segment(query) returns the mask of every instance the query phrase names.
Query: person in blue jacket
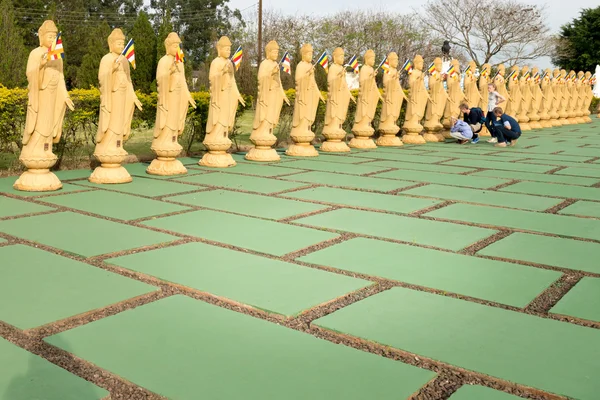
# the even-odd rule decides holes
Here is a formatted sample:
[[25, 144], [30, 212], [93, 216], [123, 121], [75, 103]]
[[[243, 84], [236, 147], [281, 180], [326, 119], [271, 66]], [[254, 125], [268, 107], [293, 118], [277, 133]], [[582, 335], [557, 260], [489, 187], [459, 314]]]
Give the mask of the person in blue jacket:
[[517, 144], [517, 140], [521, 135], [521, 129], [517, 121], [511, 116], [504, 114], [503, 109], [499, 107], [493, 109], [495, 119], [494, 124], [494, 129], [497, 135], [498, 143], [494, 146], [501, 147], [513, 146]]

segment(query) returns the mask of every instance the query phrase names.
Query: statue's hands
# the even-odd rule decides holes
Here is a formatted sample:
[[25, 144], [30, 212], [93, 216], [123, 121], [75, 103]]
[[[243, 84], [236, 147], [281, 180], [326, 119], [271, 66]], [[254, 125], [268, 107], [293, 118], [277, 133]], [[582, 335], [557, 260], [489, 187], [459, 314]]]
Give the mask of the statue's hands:
[[74, 111], [75, 107], [74, 109], [74, 104], [72, 100], [68, 97], [67, 97], [65, 101], [66, 104], [71, 111]]
[[138, 98], [137, 97], [134, 99], [134, 103], [136, 107], [137, 107], [139, 111], [142, 111], [142, 105]]
[[115, 61], [114, 65], [113, 63], [113, 67], [112, 69], [114, 73], [117, 69], [118, 69], [120, 65], [120, 60], [119, 62]]
[[45, 65], [46, 65], [48, 61], [47, 57], [47, 53], [44, 53], [41, 60], [40, 64], [40, 68], [45, 67]]
[[197, 106], [195, 101], [192, 96], [189, 96], [188, 101], [190, 105], [194, 108], [198, 107]]
[[278, 74], [280, 69], [279, 65], [278, 65], [274, 67], [272, 71], [272, 75], [274, 75]]
[[246, 104], [242, 96], [239, 96], [238, 100], [240, 104], [244, 107], [246, 106]]

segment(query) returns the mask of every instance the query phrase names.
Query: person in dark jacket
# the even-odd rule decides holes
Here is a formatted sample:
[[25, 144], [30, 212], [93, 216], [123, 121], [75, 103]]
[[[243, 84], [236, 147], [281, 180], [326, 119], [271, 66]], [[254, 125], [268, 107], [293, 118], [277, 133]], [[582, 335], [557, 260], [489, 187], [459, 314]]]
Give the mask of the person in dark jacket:
[[515, 119], [511, 116], [504, 114], [503, 109], [497, 106], [493, 111], [495, 117], [494, 128], [497, 135], [498, 143], [494, 146], [501, 147], [512, 146], [516, 145], [518, 139], [521, 135], [521, 128]]
[[473, 133], [472, 143], [478, 143], [479, 139], [478, 133], [481, 131], [485, 118], [481, 109], [476, 107], [470, 108], [468, 103], [464, 102], [459, 105], [460, 112], [464, 113], [463, 114], [463, 120], [470, 126]]

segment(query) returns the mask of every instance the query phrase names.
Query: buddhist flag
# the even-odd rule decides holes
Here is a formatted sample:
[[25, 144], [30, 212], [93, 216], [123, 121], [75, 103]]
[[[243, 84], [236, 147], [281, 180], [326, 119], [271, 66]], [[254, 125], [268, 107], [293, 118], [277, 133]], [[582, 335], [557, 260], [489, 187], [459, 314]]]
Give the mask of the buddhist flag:
[[131, 38], [125, 47], [122, 53], [131, 64], [134, 69], [136, 68], [135, 59], [135, 57], [134, 42]]
[[389, 68], [389, 63], [386, 54], [386, 56], [381, 62], [377, 68], [377, 71], [380, 67], [386, 74], [388, 72], [390, 67]]
[[464, 72], [465, 74], [469, 73], [472, 74], [473, 72], [471, 70], [471, 65], [468, 65]]
[[507, 79], [508, 80], [514, 77], [515, 81], [517, 78], [516, 70], [512, 70], [508, 76]]
[[349, 61], [346, 65], [351, 67], [354, 71], [356, 73], [360, 72], [359, 71], [359, 66], [358, 60], [356, 55], [353, 55]]
[[590, 79], [590, 81], [589, 81], [591, 85], [594, 85], [596, 82], [596, 76], [594, 73]]
[[328, 51], [324, 51], [317, 61], [318, 64], [322, 66], [326, 73], [327, 71], [328, 73], [329, 63], [329, 58], [327, 52]]
[[413, 67], [412, 68], [412, 63], [411, 61], [407, 59], [401, 68], [409, 74], [411, 74]]
[[533, 77], [534, 80], [536, 84], [540, 82], [541, 81], [540, 77], [540, 73], [538, 71]]
[[184, 63], [185, 59], [185, 56], [183, 51], [181, 47], [181, 44], [179, 44], [178, 50], [176, 55], [175, 58], [177, 62], [179, 62]]
[[433, 62], [429, 65], [428, 69], [428, 73], [431, 74], [436, 70], [435, 65]]
[[236, 71], [238, 70], [240, 66], [242, 61], [243, 55], [242, 47], [240, 45], [234, 53], [231, 59], [232, 62], [235, 67]]
[[530, 71], [526, 71], [523, 75], [523, 78], [527, 79], [525, 80], [528, 81], [530, 80]]
[[453, 76], [456, 72], [455, 66], [453, 65], [451, 65], [447, 71], [446, 74], [449, 76]]
[[280, 62], [280, 67], [282, 71], [291, 75], [291, 62], [290, 57], [288, 52], [286, 51], [283, 56]]
[[62, 43], [61, 33], [60, 31], [57, 35], [55, 40], [48, 52], [48, 59], [51, 60], [57, 60], [60, 56], [60, 58], [64, 58], [64, 51]]

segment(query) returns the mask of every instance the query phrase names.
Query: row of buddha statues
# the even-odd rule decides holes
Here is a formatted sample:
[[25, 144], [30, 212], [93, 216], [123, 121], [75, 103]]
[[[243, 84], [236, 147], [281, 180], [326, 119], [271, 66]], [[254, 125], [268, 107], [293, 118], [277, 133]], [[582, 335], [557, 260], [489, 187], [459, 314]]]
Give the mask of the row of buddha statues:
[[[487, 108], [487, 84], [493, 81], [499, 93], [508, 100], [507, 113], [517, 117], [523, 129], [534, 128], [590, 121], [588, 109], [591, 101], [590, 74], [579, 72], [576, 80], [567, 78], [565, 71], [546, 72], [540, 84], [524, 74], [517, 80], [512, 72], [506, 86], [505, 69], [501, 64], [495, 77], [490, 77], [490, 64], [483, 65], [479, 77], [475, 76], [475, 64], [471, 62], [464, 79], [464, 92], [460, 84], [460, 66], [457, 60], [452, 60], [453, 74], [442, 73], [442, 59], [436, 58], [429, 70], [427, 89], [422, 56], [416, 55], [409, 68], [398, 70], [398, 55], [393, 52], [387, 55], [382, 95], [376, 84], [375, 52], [365, 51], [359, 74], [359, 94], [355, 100], [347, 84], [344, 49], [336, 48], [333, 52], [333, 61], [328, 70], [328, 95], [325, 101], [316, 83], [312, 45], [306, 44], [301, 47], [302, 58], [295, 70], [296, 95], [290, 135], [293, 142], [285, 153], [290, 156], [313, 157], [319, 154], [311, 143], [315, 137], [312, 127], [315, 121], [319, 100], [327, 104], [321, 152], [349, 152], [351, 147], [364, 149], [444, 140], [444, 128], [449, 129], [451, 118], [459, 116], [459, 103], [466, 101], [473, 107]], [[31, 52], [27, 63], [28, 101], [22, 151], [19, 159], [27, 169], [14, 184], [14, 189], [29, 191], [51, 191], [60, 189], [63, 183], [49, 170], [58, 160], [51, 147], [60, 140], [66, 108], [74, 109], [65, 85], [62, 57], [49, 57], [57, 39], [58, 29], [52, 20], [44, 21], [38, 32], [40, 46]], [[117, 27], [108, 37], [109, 52], [101, 60], [98, 74], [100, 94], [99, 120], [94, 156], [101, 164], [90, 174], [89, 181], [100, 184], [128, 183], [133, 179], [122, 164], [127, 155], [122, 145], [129, 138], [134, 110], [143, 108], [133, 89], [128, 58], [123, 57], [126, 36]], [[177, 139], [183, 132], [189, 106], [196, 107], [185, 79], [179, 36], [172, 31], [164, 41], [166, 53], [158, 62], [156, 76], [158, 96], [152, 150], [157, 156], [145, 171], [150, 175], [178, 175], [188, 173], [183, 164], [176, 158], [183, 150]], [[198, 163], [204, 167], [234, 167], [236, 163], [228, 152], [232, 143], [228, 136], [234, 127], [238, 104], [244, 102], [236, 84], [234, 64], [231, 59], [231, 41], [221, 36], [216, 45], [218, 55], [209, 66], [210, 102], [204, 142], [207, 152]], [[247, 160], [269, 162], [280, 160], [280, 156], [272, 147], [277, 141], [274, 131], [278, 124], [283, 103], [290, 104], [281, 82], [278, 44], [272, 40], [266, 45], [265, 58], [259, 65], [256, 109], [250, 139], [254, 146], [245, 156]], [[344, 127], [350, 100], [357, 103], [352, 132], [354, 136], [347, 145]], [[372, 123], [380, 100], [382, 104], [377, 143], [372, 138], [375, 130]], [[401, 128], [397, 124], [404, 100], [407, 104], [402, 140], [397, 135]], [[409, 74], [407, 99], [400, 82], [400, 74], [406, 70]], [[532, 77], [540, 72], [534, 67]], [[512, 67], [518, 77], [518, 67]]]

